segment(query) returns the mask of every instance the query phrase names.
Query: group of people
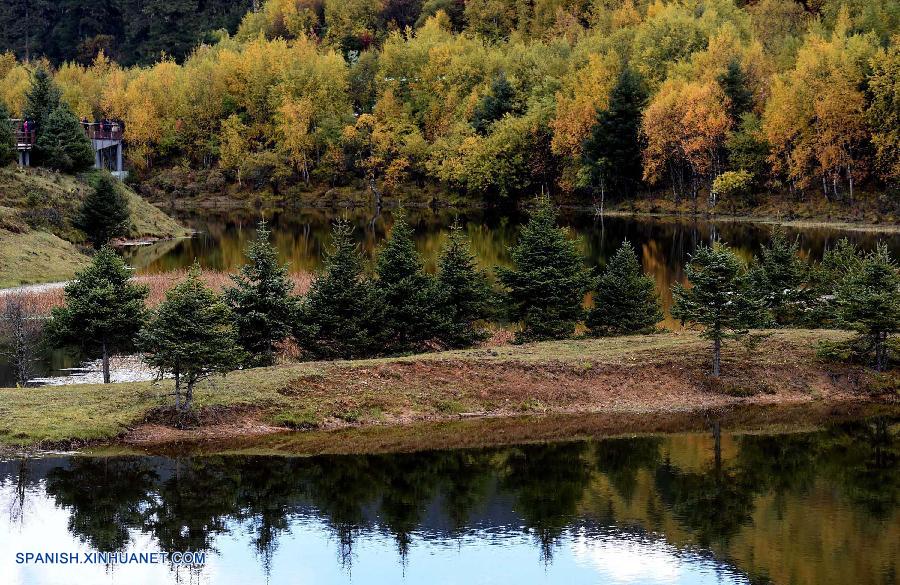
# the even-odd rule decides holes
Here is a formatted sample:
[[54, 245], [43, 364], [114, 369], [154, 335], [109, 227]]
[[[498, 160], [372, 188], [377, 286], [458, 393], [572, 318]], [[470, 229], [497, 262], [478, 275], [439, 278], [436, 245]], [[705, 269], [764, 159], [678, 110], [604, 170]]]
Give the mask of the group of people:
[[17, 130], [17, 142], [21, 144], [26, 143], [33, 143], [36, 135], [36, 125], [32, 120], [25, 118], [27, 119], [22, 120]]
[[83, 117], [81, 122], [89, 136], [99, 139], [113, 139], [115, 134], [119, 134], [123, 128], [123, 124], [119, 121], [116, 121], [105, 118], [95, 122], [90, 122], [87, 117]]

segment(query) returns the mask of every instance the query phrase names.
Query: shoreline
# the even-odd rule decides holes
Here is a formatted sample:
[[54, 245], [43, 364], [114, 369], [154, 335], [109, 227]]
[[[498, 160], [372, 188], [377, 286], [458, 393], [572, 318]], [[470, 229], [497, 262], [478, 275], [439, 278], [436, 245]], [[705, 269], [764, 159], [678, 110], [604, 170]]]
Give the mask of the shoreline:
[[[589, 420], [593, 426], [613, 425], [619, 432], [640, 432], [648, 421], [667, 421], [751, 408], [791, 408], [897, 407], [898, 369], [880, 375], [856, 366], [822, 363], [814, 354], [817, 341], [845, 339], [847, 332], [780, 329], [755, 351], [734, 343], [726, 346], [721, 380], [706, 375], [708, 345], [693, 332], [685, 332], [615, 338], [569, 340], [347, 362], [293, 363], [235, 372], [196, 389], [196, 414], [186, 426], [171, 412], [171, 381], [0, 390], [0, 453], [80, 449], [86, 447], [153, 449], [200, 443], [215, 445], [274, 437], [339, 448], [347, 433], [360, 435], [353, 444], [405, 442], [391, 435], [418, 437], [422, 444], [434, 444], [431, 438], [443, 436], [442, 445], [482, 434], [466, 428], [506, 428], [507, 437], [529, 433], [513, 430], [519, 420], [531, 421], [525, 427], [555, 427], [546, 421], [567, 419], [559, 428], [574, 431], [571, 420]], [[462, 431], [437, 432], [446, 425], [462, 427]], [[550, 437], [565, 438], [554, 430]]]
[[401, 453], [455, 449], [472, 449], [553, 442], [704, 432], [719, 424], [722, 431], [739, 434], [808, 432], [830, 424], [858, 420], [875, 416], [900, 417], [900, 405], [880, 402], [850, 401], [846, 402], [810, 402], [797, 404], [760, 406], [730, 405], [722, 408], [665, 412], [634, 412], [493, 416], [417, 422], [390, 426], [374, 425], [302, 432], [284, 430], [258, 435], [238, 436], [222, 439], [192, 439], [157, 443], [119, 442], [90, 446], [82, 452], [87, 455], [159, 455], [163, 456], [224, 455], [302, 456]]

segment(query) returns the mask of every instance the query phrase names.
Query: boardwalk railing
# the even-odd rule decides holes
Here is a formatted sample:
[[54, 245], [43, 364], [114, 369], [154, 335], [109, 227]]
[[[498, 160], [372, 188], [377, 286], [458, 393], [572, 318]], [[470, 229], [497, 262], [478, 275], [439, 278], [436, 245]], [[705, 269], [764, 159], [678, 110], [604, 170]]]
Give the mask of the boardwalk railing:
[[[119, 141], [123, 140], [124, 132], [121, 124], [114, 122], [109, 123], [81, 123], [86, 136], [92, 140], [104, 140]], [[24, 121], [17, 119], [10, 119], [9, 121], [13, 127], [17, 149], [22, 150], [29, 150], [36, 144], [36, 131], [32, 129], [25, 131], [24, 126]]]
[[107, 124], [99, 123], [81, 123], [89, 139], [96, 140], [109, 140], [118, 141], [123, 139], [123, 128], [117, 123], [111, 123]]
[[33, 131], [26, 132], [20, 128], [14, 131], [16, 145], [18, 149], [23, 149], [30, 148], [36, 143], [36, 133]]

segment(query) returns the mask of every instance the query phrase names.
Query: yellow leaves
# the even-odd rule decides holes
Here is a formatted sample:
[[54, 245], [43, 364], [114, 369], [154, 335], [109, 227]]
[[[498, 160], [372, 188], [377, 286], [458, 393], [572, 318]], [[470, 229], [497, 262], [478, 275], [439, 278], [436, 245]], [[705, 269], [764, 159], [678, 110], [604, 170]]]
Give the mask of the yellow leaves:
[[225, 168], [235, 170], [237, 174], [238, 182], [241, 182], [241, 171], [250, 153], [249, 130], [237, 115], [233, 114], [222, 122], [220, 134], [219, 156], [221, 165]]
[[868, 61], [877, 50], [874, 39], [866, 35], [847, 36], [845, 31], [834, 33], [829, 41], [818, 35], [810, 36], [798, 54], [794, 69], [775, 79], [763, 118], [763, 130], [772, 147], [771, 160], [774, 170], [787, 176], [800, 188], [809, 187], [817, 176], [835, 181], [840, 174], [853, 181], [866, 172], [858, 148], [867, 136], [864, 108], [865, 100], [860, 88], [865, 78]]
[[31, 85], [29, 69], [23, 64], [17, 63], [11, 53], [5, 53], [0, 58], [0, 98], [13, 116], [21, 116], [25, 103], [25, 95]]
[[615, 10], [612, 14], [612, 25], [614, 30], [638, 25], [641, 21], [641, 17], [634, 5], [633, 0], [625, 0], [620, 7]]
[[718, 170], [718, 152], [730, 127], [730, 122], [725, 106], [725, 96], [716, 82], [690, 83], [679, 80], [667, 80], [646, 109], [642, 123], [642, 131], [646, 140], [644, 155], [644, 179], [650, 182], [658, 182], [670, 163], [687, 164], [696, 177], [709, 177]]
[[592, 54], [584, 67], [575, 71], [569, 80], [570, 88], [566, 91], [557, 92], [557, 109], [555, 118], [550, 123], [553, 133], [552, 147], [555, 154], [574, 158], [580, 156], [582, 144], [589, 134], [596, 120], [598, 110], [606, 107], [610, 93], [619, 73], [620, 59], [611, 53], [604, 55]]
[[116, 64], [110, 61], [101, 50], [97, 55], [90, 67], [85, 67], [72, 63], [63, 64], [57, 72], [54, 78], [61, 90], [63, 99], [79, 117], [85, 117], [92, 120], [96, 117], [104, 115], [103, 98], [103, 93], [111, 76], [120, 72], [121, 68]]
[[286, 96], [279, 108], [276, 118], [279, 137], [279, 146], [286, 155], [290, 163], [300, 170], [304, 178], [308, 178], [311, 153], [315, 145], [315, 139], [311, 132], [315, 109], [312, 101], [308, 98], [293, 99]]

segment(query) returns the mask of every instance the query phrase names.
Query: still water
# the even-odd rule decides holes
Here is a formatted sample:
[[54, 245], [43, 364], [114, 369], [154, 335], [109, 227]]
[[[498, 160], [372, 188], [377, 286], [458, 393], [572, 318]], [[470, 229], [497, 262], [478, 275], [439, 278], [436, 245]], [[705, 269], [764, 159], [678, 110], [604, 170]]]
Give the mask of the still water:
[[[772, 226], [745, 222], [715, 222], [685, 219], [664, 219], [625, 217], [599, 217], [589, 212], [567, 209], [562, 212], [562, 223], [579, 237], [588, 266], [601, 267], [626, 238], [635, 246], [646, 272], [655, 278], [666, 314], [671, 305], [671, 286], [684, 280], [684, 265], [698, 245], [719, 239], [733, 246], [748, 261], [770, 238]], [[256, 214], [232, 211], [218, 218], [215, 213], [181, 217], [182, 222], [199, 232], [194, 238], [160, 243], [153, 246], [133, 248], [126, 252], [128, 260], [143, 273], [153, 273], [188, 267], [197, 259], [203, 267], [232, 272], [245, 262], [244, 250], [255, 234]], [[313, 271], [321, 266], [324, 253], [330, 243], [331, 223], [339, 217], [347, 217], [356, 227], [356, 234], [365, 252], [371, 259], [389, 231], [393, 221], [390, 210], [372, 219], [371, 211], [362, 209], [340, 211], [317, 209], [299, 209], [276, 214], [267, 214], [282, 261], [288, 263], [294, 272]], [[527, 217], [517, 212], [412, 209], [408, 212], [415, 231], [417, 245], [426, 262], [426, 268], [433, 271], [451, 226], [457, 221], [461, 225], [482, 268], [490, 273], [494, 266], [510, 264], [509, 248], [515, 244], [519, 229]], [[887, 242], [895, 257], [900, 258], [900, 232], [886, 233], [851, 231], [829, 228], [787, 229], [789, 236], [798, 238], [804, 257], [816, 260], [840, 238], [846, 237], [865, 249], [872, 249], [879, 240]]]
[[[784, 434], [707, 432], [396, 454], [297, 457], [275, 456], [90, 457], [74, 456], [0, 462], [0, 574], [5, 584], [312, 583], [794, 584], [889, 585], [900, 579], [900, 429], [896, 418], [844, 422], [819, 430]], [[203, 566], [177, 568], [166, 565], [16, 565], [16, 552], [94, 552], [206, 552]]]

